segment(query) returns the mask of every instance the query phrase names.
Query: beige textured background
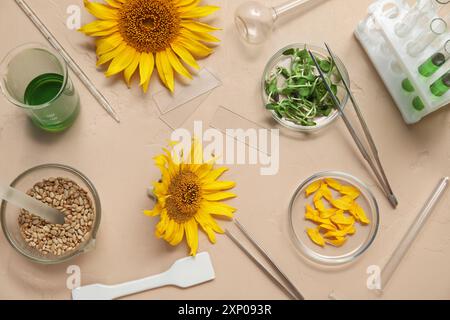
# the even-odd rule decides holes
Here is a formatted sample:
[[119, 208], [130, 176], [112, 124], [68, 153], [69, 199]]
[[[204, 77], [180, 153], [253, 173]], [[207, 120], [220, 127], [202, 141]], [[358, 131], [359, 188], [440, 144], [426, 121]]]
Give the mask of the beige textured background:
[[[450, 108], [442, 109], [413, 127], [405, 125], [388, 92], [352, 33], [358, 22], [365, 16], [370, 0], [326, 0], [309, 10], [301, 11], [296, 18], [281, 23], [270, 41], [260, 48], [245, 47], [237, 38], [232, 23], [234, 10], [243, 0], [209, 0], [223, 7], [212, 21], [224, 29], [218, 34], [223, 41], [215, 54], [200, 63], [218, 76], [224, 84], [209, 95], [190, 104], [201, 104], [184, 125], [189, 128], [194, 120], [203, 120], [207, 124], [213, 118], [219, 104], [263, 126], [273, 126], [260, 102], [259, 81], [266, 62], [275, 51], [288, 44], [298, 42], [317, 44], [327, 40], [348, 67], [353, 88], [378, 144], [385, 167], [400, 201], [399, 210], [393, 211], [368, 172], [341, 120], [327, 130], [310, 138], [283, 133], [281, 149], [281, 171], [274, 177], [260, 177], [257, 167], [235, 166], [225, 178], [237, 180], [238, 199], [234, 200], [240, 219], [272, 255], [308, 299], [326, 299], [332, 290], [343, 299], [375, 299], [374, 295], [366, 289], [366, 267], [383, 263], [398, 242], [440, 178], [450, 174]], [[161, 272], [187, 253], [184, 244], [174, 249], [153, 237], [154, 222], [143, 216], [142, 210], [154, 205], [146, 196], [146, 187], [159, 176], [150, 159], [170, 136], [170, 128], [161, 121], [151, 95], [162, 89], [156, 78], [148, 95], [144, 96], [136, 86], [129, 90], [119, 78], [107, 79], [95, 68], [95, 54], [92, 40], [65, 27], [66, 9], [69, 4], [82, 4], [82, 0], [27, 0], [32, 7], [117, 109], [123, 121], [119, 126], [108, 116], [76, 78], [72, 77], [82, 97], [82, 114], [71, 130], [59, 135], [44, 134], [33, 127], [24, 113], [0, 98], [0, 178], [9, 182], [22, 171], [41, 163], [58, 162], [74, 166], [93, 180], [101, 196], [103, 208], [103, 217], [96, 250], [63, 265], [46, 267], [32, 264], [13, 251], [1, 233], [0, 238], [0, 299], [68, 299], [71, 295], [65, 287], [67, 265], [75, 264], [81, 266], [83, 284], [101, 282], [111, 284], [139, 278]], [[375, 242], [368, 252], [355, 263], [338, 269], [321, 269], [304, 261], [293, 246], [287, 232], [287, 208], [290, 197], [299, 183], [314, 173], [330, 169], [344, 171], [355, 175], [371, 186], [378, 200], [381, 213], [380, 231]], [[448, 192], [392, 279], [384, 297], [406, 299], [450, 299], [450, 197]], [[217, 276], [213, 282], [190, 289], [164, 288], [133, 296], [137, 299], [285, 299], [285, 295], [270, 281], [224, 236], [218, 237], [218, 245], [212, 246], [202, 234], [200, 248], [211, 253]], [[19, 44], [32, 41], [46, 42], [12, 0], [0, 1], [0, 57]], [[176, 112], [165, 121], [180, 121]], [[83, 11], [83, 23], [93, 18]], [[283, 1], [264, 1], [274, 5]]]

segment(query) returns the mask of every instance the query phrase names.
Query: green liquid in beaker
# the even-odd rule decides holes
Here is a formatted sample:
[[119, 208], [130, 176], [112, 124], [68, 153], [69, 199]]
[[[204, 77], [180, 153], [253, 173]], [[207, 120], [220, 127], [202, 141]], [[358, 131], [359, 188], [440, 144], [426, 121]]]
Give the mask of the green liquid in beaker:
[[402, 82], [402, 87], [405, 91], [409, 92], [413, 92], [415, 91], [414, 87], [408, 78], [405, 78]]
[[50, 73], [46, 74], [43, 74], [37, 77], [30, 82], [26, 89], [24, 97], [24, 102], [29, 105], [35, 106], [44, 104], [54, 99], [57, 95], [61, 89], [63, 84], [64, 79], [62, 75]]
[[51, 73], [47, 73], [37, 77], [30, 82], [25, 90], [24, 99], [25, 104], [32, 106], [39, 106], [50, 102], [49, 106], [42, 109], [31, 110], [36, 114], [39, 113], [39, 120], [32, 117], [33, 123], [44, 130], [51, 132], [59, 132], [64, 130], [71, 126], [77, 117], [79, 109], [78, 100], [75, 106], [67, 100], [67, 104], [61, 105], [56, 103], [52, 105], [53, 101], [59, 94], [64, 83], [64, 78], [62, 75]]
[[421, 65], [418, 70], [421, 75], [427, 77], [429, 77], [435, 73], [446, 61], [444, 54], [440, 53], [436, 53]]
[[449, 89], [450, 85], [450, 73], [448, 72], [430, 86], [430, 89], [433, 95], [439, 97], [443, 96]]
[[415, 110], [416, 109], [418, 111], [422, 111], [425, 107], [422, 100], [421, 101], [420, 97], [415, 97], [412, 104]]

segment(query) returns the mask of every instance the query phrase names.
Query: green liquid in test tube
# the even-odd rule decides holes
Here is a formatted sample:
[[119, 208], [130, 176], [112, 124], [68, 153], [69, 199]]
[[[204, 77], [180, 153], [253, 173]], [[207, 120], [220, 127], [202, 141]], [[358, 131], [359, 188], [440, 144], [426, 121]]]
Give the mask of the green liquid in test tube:
[[430, 86], [430, 90], [434, 96], [439, 97], [443, 96], [449, 89], [450, 87], [450, 70]]
[[439, 51], [426, 60], [423, 64], [419, 66], [418, 70], [421, 75], [425, 77], [429, 77], [431, 76], [447, 61], [450, 56], [450, 41], [449, 39]]
[[413, 100], [412, 106], [413, 104], [414, 109], [418, 111], [422, 111], [425, 107], [423, 102], [420, 97], [416, 96]]
[[414, 92], [415, 90], [415, 89], [411, 82], [408, 78], [405, 78], [402, 82], [402, 88], [407, 92]]

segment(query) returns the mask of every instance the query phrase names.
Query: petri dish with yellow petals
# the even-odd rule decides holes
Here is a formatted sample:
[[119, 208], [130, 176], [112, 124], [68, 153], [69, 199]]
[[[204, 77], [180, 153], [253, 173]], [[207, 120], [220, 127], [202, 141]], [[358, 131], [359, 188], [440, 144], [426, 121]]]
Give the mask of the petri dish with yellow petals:
[[349, 174], [333, 171], [317, 173], [304, 181], [296, 190], [289, 204], [289, 215], [290, 235], [296, 247], [304, 257], [313, 262], [324, 265], [333, 266], [346, 264], [352, 262], [365, 253], [372, 244], [377, 234], [379, 226], [379, 210], [377, 202], [373, 194], [367, 186], [357, 178]]

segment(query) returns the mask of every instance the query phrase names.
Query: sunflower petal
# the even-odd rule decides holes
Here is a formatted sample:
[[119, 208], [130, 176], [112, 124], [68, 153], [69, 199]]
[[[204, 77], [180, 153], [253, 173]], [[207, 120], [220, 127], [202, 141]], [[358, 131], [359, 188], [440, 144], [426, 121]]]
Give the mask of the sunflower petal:
[[207, 33], [201, 32], [203, 33], [197, 32], [193, 32], [187, 29], [181, 29], [179, 34], [187, 38], [192, 39], [199, 41], [208, 42], [219, 42], [221, 41], [217, 38]]
[[91, 36], [98, 34], [99, 32], [112, 30], [116, 27], [118, 31], [118, 26], [117, 21], [111, 20], [97, 20], [92, 22], [81, 27], [79, 30], [81, 32]]
[[209, 55], [213, 52], [213, 49], [212, 49], [201, 43], [195, 40], [186, 38], [180, 35], [177, 41], [188, 50], [195, 56], [203, 58]]
[[108, 69], [105, 73], [106, 76], [109, 77], [123, 71], [125, 69], [132, 63], [136, 54], [137, 53], [135, 49], [129, 46], [127, 46], [120, 55], [116, 56], [112, 61]]
[[101, 38], [96, 41], [96, 52], [97, 56], [100, 56], [116, 48], [123, 42], [123, 38], [119, 32], [116, 32], [104, 38]]
[[87, 1], [89, 0], [84, 0], [84, 5], [88, 12], [95, 16], [96, 18], [106, 20], [116, 20], [118, 17], [118, 12], [117, 10], [100, 3], [94, 3]]
[[129, 88], [131, 85], [131, 78], [139, 65], [140, 61], [141, 53], [137, 52], [136, 52], [134, 56], [133, 60], [129, 65], [124, 71], [124, 78], [127, 85]]
[[161, 51], [156, 53], [156, 60], [157, 70], [160, 77], [160, 78], [168, 89], [172, 92], [174, 91], [174, 76], [172, 66], [171, 66], [166, 53], [165, 51]]
[[181, 19], [189, 19], [200, 18], [205, 17], [211, 14], [220, 9], [218, 6], [202, 6], [193, 8], [190, 7], [185, 9], [181, 8], [179, 10]]
[[211, 214], [209, 215], [227, 216], [225, 217], [233, 218], [233, 213], [236, 212], [236, 208], [233, 207], [227, 204], [219, 202], [215, 202], [205, 201], [202, 205], [202, 210], [206, 213]]
[[143, 89], [145, 93], [148, 89], [149, 81], [153, 73], [155, 63], [154, 61], [154, 57], [152, 53], [148, 53], [142, 52], [140, 58], [139, 69], [140, 67], [140, 84], [143, 88]]
[[188, 65], [195, 69], [199, 70], [200, 68], [195, 59], [189, 51], [180, 44], [176, 42], [175, 42], [171, 44], [171, 47], [178, 56]]
[[235, 187], [235, 182], [229, 181], [213, 181], [215, 182], [210, 182], [203, 185], [202, 189], [207, 192], [210, 191], [218, 191], [231, 189]]
[[111, 60], [119, 55], [125, 50], [127, 46], [125, 43], [121, 43], [118, 47], [100, 56], [97, 62], [97, 66], [101, 65]]
[[105, 0], [106, 3], [110, 6], [114, 8], [122, 8], [122, 4], [119, 2], [115, 0]]
[[178, 73], [187, 78], [192, 79], [192, 75], [189, 72], [182, 64], [171, 48], [167, 48], [166, 51], [168, 59], [170, 63], [177, 73]]
[[237, 197], [236, 196], [235, 194], [228, 192], [219, 192], [215, 193], [202, 195], [205, 200], [212, 201], [218, 201], [225, 200], [233, 198]]
[[200, 32], [204, 33], [220, 30], [219, 28], [216, 28], [207, 24], [196, 21], [190, 20], [184, 20], [183, 22], [182, 20], [180, 26], [194, 32]]
[[191, 250], [190, 254], [191, 256], [195, 256], [197, 252], [198, 248], [198, 227], [197, 222], [193, 219], [192, 219], [186, 223], [185, 226], [186, 239], [188, 244]]

